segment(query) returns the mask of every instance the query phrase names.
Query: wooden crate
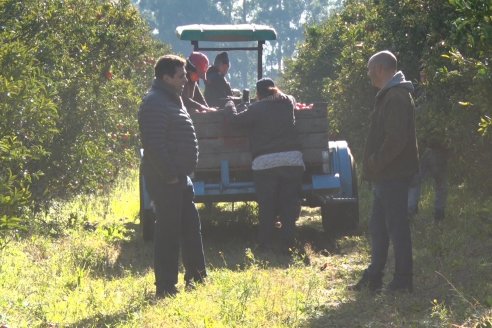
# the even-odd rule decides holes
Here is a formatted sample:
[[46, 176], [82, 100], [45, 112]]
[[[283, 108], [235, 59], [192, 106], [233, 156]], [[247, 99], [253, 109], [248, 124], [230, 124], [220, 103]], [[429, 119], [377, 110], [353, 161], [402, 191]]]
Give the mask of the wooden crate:
[[[227, 121], [223, 111], [207, 113], [196, 113], [191, 115], [194, 123], [199, 145], [199, 158], [197, 172], [204, 171], [213, 171], [220, 170], [220, 162], [223, 160], [228, 160], [231, 171], [238, 170], [249, 170], [251, 166], [251, 156], [249, 146], [249, 140], [245, 129], [234, 125]], [[328, 122], [327, 117], [326, 104], [316, 104], [311, 110], [295, 110], [296, 123], [301, 139], [304, 160], [307, 166], [312, 165], [318, 165], [321, 161], [321, 150], [328, 148]]]

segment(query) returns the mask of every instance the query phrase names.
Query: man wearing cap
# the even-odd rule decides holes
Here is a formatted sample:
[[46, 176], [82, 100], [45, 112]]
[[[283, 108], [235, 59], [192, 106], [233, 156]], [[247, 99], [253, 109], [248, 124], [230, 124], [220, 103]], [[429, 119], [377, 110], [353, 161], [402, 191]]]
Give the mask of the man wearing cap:
[[249, 135], [250, 147], [253, 160], [252, 164], [257, 200], [259, 207], [259, 230], [258, 241], [261, 249], [276, 249], [273, 239], [274, 228], [279, 218], [281, 233], [280, 252], [288, 252], [295, 244], [295, 223], [299, 216], [301, 207], [302, 178], [304, 170], [304, 165], [299, 137], [296, 129], [294, 116], [295, 100], [292, 96], [283, 94], [270, 78], [263, 78], [256, 82], [257, 101], [252, 104], [245, 110], [238, 113], [232, 100], [226, 104], [226, 113], [233, 123], [246, 127]]
[[183, 102], [188, 112], [207, 112], [213, 110], [208, 105], [198, 85], [200, 78], [204, 81], [206, 80], [206, 74], [209, 63], [208, 58], [202, 52], [194, 52], [187, 58], [186, 69], [187, 82], [184, 87], [182, 94]]
[[228, 99], [233, 99], [233, 94], [230, 83], [225, 79], [230, 67], [229, 57], [227, 52], [220, 52], [215, 58], [213, 66], [210, 67], [207, 72], [207, 77], [205, 85], [205, 98], [210, 107], [223, 108]]

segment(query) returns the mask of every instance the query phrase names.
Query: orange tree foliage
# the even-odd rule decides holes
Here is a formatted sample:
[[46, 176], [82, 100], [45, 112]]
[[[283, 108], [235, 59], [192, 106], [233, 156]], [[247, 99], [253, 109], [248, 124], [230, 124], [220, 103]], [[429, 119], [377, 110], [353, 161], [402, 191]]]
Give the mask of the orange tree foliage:
[[5, 0], [0, 3], [0, 38], [2, 42], [0, 49], [0, 230], [5, 229], [13, 219], [21, 217], [24, 209], [35, 203], [48, 202], [55, 197], [64, 197], [83, 192], [93, 192], [110, 183], [121, 169], [137, 163], [136, 151], [138, 144], [136, 113], [141, 98], [152, 78], [154, 57], [170, 49], [154, 41], [147, 25], [129, 0], [115, 1], [85, 0], [47, 1], [29, 0], [21, 1]]
[[384, 0], [346, 0], [338, 12], [319, 24], [305, 27], [305, 42], [299, 45], [297, 57], [289, 61], [282, 82], [284, 89], [304, 101], [328, 101], [330, 124], [333, 136], [348, 140], [356, 155], [360, 155], [364, 143], [376, 90], [372, 88], [366, 75], [366, 64], [369, 57], [377, 51], [387, 49], [395, 53], [399, 60], [399, 67], [409, 80], [417, 82], [420, 66], [425, 65], [429, 81], [428, 91], [432, 96], [419, 113], [418, 132], [421, 145], [432, 135], [440, 135], [450, 146], [452, 151], [451, 172], [456, 182], [469, 182], [485, 193], [491, 193], [492, 179], [489, 166], [492, 161], [492, 139], [489, 132], [492, 101], [492, 3], [486, 0], [404, 0], [400, 1]]

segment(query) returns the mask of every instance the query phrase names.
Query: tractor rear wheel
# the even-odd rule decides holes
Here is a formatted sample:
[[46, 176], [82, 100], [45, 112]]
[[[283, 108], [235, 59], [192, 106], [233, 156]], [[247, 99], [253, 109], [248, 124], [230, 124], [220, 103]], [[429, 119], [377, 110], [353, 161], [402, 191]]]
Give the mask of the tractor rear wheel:
[[358, 184], [356, 170], [354, 162], [352, 158], [352, 198], [355, 198], [355, 202], [332, 202], [321, 206], [322, 225], [325, 232], [332, 234], [340, 234], [338, 233], [346, 234], [350, 233], [357, 229], [359, 221], [358, 191]]

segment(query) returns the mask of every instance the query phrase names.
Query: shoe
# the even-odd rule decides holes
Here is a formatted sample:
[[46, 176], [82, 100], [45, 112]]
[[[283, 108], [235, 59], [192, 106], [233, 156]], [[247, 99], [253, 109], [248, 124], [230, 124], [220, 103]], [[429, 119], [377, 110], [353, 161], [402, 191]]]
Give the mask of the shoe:
[[405, 292], [412, 293], [413, 291], [413, 284], [411, 280], [407, 281], [395, 280], [394, 278], [388, 285], [386, 289], [387, 291], [391, 293], [398, 292]]
[[158, 288], [157, 287], [155, 297], [156, 295], [156, 299], [162, 299], [170, 297], [174, 297], [177, 295], [178, 291], [176, 287], [174, 286], [169, 286], [171, 287], [162, 288]]
[[189, 292], [195, 290], [198, 285], [206, 284], [205, 283], [205, 278], [199, 277], [201, 278], [196, 279], [192, 279], [188, 280], [185, 281], [185, 290]]
[[382, 282], [382, 275], [378, 276], [372, 276], [367, 272], [369, 271], [365, 270], [362, 277], [361, 278], [356, 284], [347, 286], [347, 289], [353, 291], [360, 291], [364, 289], [366, 289], [370, 291], [371, 292], [377, 293], [381, 292], [383, 283]]
[[190, 292], [196, 289], [197, 286], [195, 282], [191, 281], [185, 283], [185, 290], [186, 292]]

